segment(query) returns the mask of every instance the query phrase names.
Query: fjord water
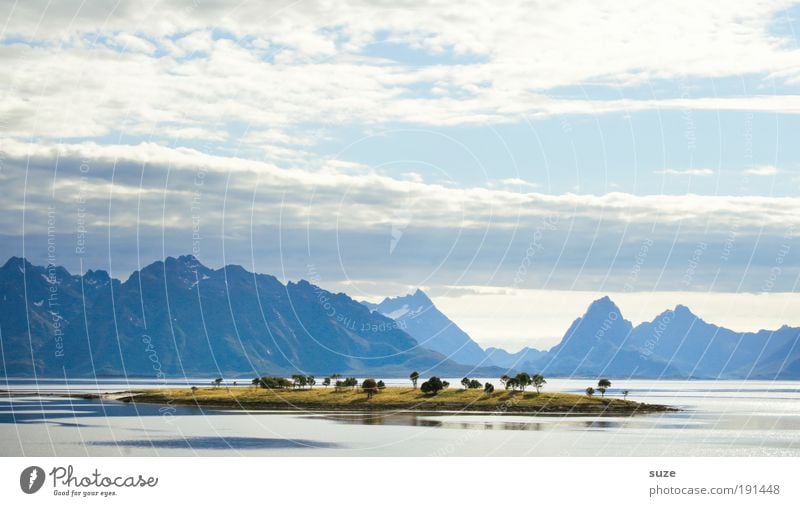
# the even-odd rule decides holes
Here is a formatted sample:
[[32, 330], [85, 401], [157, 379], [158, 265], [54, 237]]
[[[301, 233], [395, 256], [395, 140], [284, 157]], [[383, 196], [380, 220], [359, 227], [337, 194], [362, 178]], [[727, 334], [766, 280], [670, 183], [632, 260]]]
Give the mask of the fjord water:
[[[626, 417], [509, 415], [486, 413], [337, 413], [226, 411], [152, 405], [134, 405], [111, 400], [91, 400], [60, 396], [0, 396], [0, 456], [113, 456], [230, 455], [456, 456], [800, 456], [800, 382], [617, 380], [608, 394], [617, 396], [627, 388], [631, 400], [672, 405], [683, 411]], [[196, 385], [208, 385], [207, 380], [165, 382], [141, 381], [69, 381], [0, 380], [0, 388], [25, 392], [112, 392], [135, 388]], [[581, 393], [592, 381], [577, 379], [549, 379], [547, 390]], [[392, 380], [386, 384], [408, 385], [408, 380]]]

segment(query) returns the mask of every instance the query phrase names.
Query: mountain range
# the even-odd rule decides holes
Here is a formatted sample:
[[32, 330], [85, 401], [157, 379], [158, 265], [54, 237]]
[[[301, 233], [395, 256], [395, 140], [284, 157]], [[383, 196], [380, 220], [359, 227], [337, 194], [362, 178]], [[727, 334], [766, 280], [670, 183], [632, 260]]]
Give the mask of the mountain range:
[[11, 258], [0, 270], [0, 351], [2, 355], [1, 376], [95, 377], [120, 375], [150, 377], [205, 375], [246, 376], [270, 374], [368, 374], [406, 377], [413, 368], [430, 375], [497, 374], [500, 368], [477, 368], [457, 363], [418, 344], [416, 340], [399, 328], [397, 322], [371, 311], [345, 294], [328, 292], [305, 281], [283, 285], [276, 277], [248, 272], [240, 266], [230, 265], [214, 270], [203, 265], [192, 255], [155, 262], [134, 273], [124, 282], [111, 278], [106, 271], [89, 271], [82, 275], [73, 275], [61, 267], [34, 266], [22, 258]]
[[737, 332], [705, 322], [687, 307], [679, 305], [656, 316], [652, 321], [634, 325], [624, 318], [619, 307], [607, 296], [594, 301], [582, 316], [574, 320], [557, 345], [547, 351], [526, 347], [513, 354], [497, 347], [483, 349], [436, 308], [427, 296], [419, 290], [412, 295], [385, 299], [381, 304], [366, 304], [371, 309], [400, 322], [421, 344], [466, 364], [492, 364], [505, 369], [538, 372], [546, 375], [571, 377], [598, 376], [668, 378], [741, 378], [786, 379], [800, 378], [800, 329], [784, 326], [776, 330], [762, 330], [758, 332]]
[[112, 278], [104, 271], [91, 271], [75, 276], [62, 267], [33, 265], [15, 256], [0, 268], [0, 376], [94, 377], [105, 376], [159, 377], [209, 375], [248, 377], [266, 374], [344, 374], [406, 377], [412, 369], [426, 375], [495, 377], [513, 371], [539, 372], [549, 376], [800, 379], [800, 329], [784, 326], [777, 330], [741, 333], [705, 322], [681, 304], [656, 316], [653, 320], [634, 326], [608, 296], [596, 300], [571, 324], [557, 345], [547, 351], [527, 347], [515, 353], [482, 347], [437, 308], [422, 290], [376, 303], [358, 302], [343, 293], [332, 293], [303, 280], [284, 284], [271, 275], [252, 273], [235, 264], [212, 270], [191, 255], [154, 262], [122, 281]]

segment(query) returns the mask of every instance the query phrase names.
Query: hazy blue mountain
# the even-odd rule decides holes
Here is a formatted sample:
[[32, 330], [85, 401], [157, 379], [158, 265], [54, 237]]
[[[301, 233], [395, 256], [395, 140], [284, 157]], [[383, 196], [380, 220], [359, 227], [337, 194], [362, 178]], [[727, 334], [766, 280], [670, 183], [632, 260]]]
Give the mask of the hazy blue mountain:
[[619, 377], [642, 377], [679, 376], [679, 372], [668, 363], [662, 362], [661, 357], [654, 356], [646, 357], [626, 344], [633, 329], [632, 323], [624, 318], [620, 309], [609, 297], [604, 297], [593, 302], [582, 316], [576, 319], [568, 329], [558, 344], [542, 355], [532, 364], [531, 370], [553, 376], [590, 376], [605, 375]]
[[575, 320], [558, 344], [546, 352], [542, 352], [526, 363], [522, 368], [555, 376], [588, 376], [698, 378], [800, 378], [800, 329], [786, 326], [774, 331], [763, 330], [755, 333], [740, 333], [705, 322], [685, 306], [679, 305], [673, 310], [664, 311], [651, 321], [633, 327], [623, 316], [620, 309], [606, 296], [592, 303], [583, 316]]
[[[428, 374], [471, 374], [473, 368], [457, 364], [421, 346], [392, 320], [369, 310], [346, 295], [330, 293], [305, 281], [284, 285], [273, 276], [251, 273], [234, 264], [212, 271], [190, 255], [154, 263], [132, 274], [124, 283], [109, 277], [105, 271], [90, 271], [82, 276], [72, 275], [61, 267], [50, 270], [13, 257], [0, 270], [0, 325], [3, 362], [0, 375], [78, 376], [131, 375], [156, 378], [161, 373], [168, 375], [220, 374], [225, 375], [285, 374], [300, 371], [322, 375], [334, 372], [406, 376], [412, 368]], [[495, 371], [488, 369], [484, 373], [494, 375]]]
[[800, 329], [785, 326], [773, 331], [763, 330], [753, 333], [741, 333], [705, 322], [683, 304], [663, 312], [650, 321], [634, 326], [623, 315], [619, 307], [607, 296], [592, 302], [584, 314], [572, 323], [558, 344], [546, 351], [527, 347], [513, 354], [497, 347], [484, 350], [435, 307], [424, 293], [418, 291], [412, 295], [386, 299], [380, 304], [363, 303], [369, 308], [397, 321], [424, 346], [465, 363], [490, 363], [510, 371], [540, 372], [552, 376], [596, 376], [668, 378], [800, 378]]
[[686, 306], [678, 305], [672, 310], [664, 311], [652, 321], [643, 323], [636, 327], [627, 344], [644, 354], [658, 357], [680, 371], [682, 375], [716, 378], [751, 377], [775, 378], [790, 374], [792, 358], [800, 357], [796, 344], [800, 338], [800, 329], [784, 326], [777, 330], [740, 333], [708, 323], [697, 316]]
[[[507, 371], [541, 372], [549, 376], [670, 377], [800, 379], [800, 329], [784, 326], [776, 330], [742, 333], [707, 323], [682, 304], [634, 327], [607, 296], [597, 300], [567, 330], [559, 343], [547, 352], [527, 347], [514, 355], [498, 348], [483, 350], [439, 310], [422, 291], [367, 307], [342, 293], [334, 294], [304, 281], [284, 285], [273, 276], [252, 273], [236, 265], [211, 270], [189, 255], [152, 263], [122, 282], [99, 270], [75, 276], [60, 267], [37, 267], [20, 258], [11, 258], [0, 269], [0, 376], [86, 377], [112, 375], [142, 376], [287, 374], [298, 371], [321, 375], [335, 372], [405, 377], [413, 368], [425, 374], [485, 376], [495, 377]], [[469, 364], [496, 364], [501, 367], [475, 367]]]
[[584, 315], [576, 319], [568, 329], [560, 342], [550, 350], [551, 354], [560, 357], [562, 361], [573, 358], [577, 361], [583, 361], [587, 353], [594, 349], [602, 353], [608, 350], [618, 348], [626, 339], [632, 328], [632, 323], [623, 318], [621, 310], [610, 298], [606, 296], [591, 303]]
[[[789, 334], [789, 338], [779, 347], [770, 353], [761, 355], [754, 367], [743, 368], [732, 373], [730, 377], [742, 376], [769, 379], [796, 379], [800, 378], [800, 332], [796, 329], [784, 326], [775, 333], [785, 333]], [[755, 373], [750, 373], [751, 368]]]
[[439, 310], [425, 293], [418, 289], [413, 294], [385, 299], [379, 304], [363, 303], [370, 309], [398, 322], [401, 328], [415, 338], [422, 347], [438, 352], [456, 362], [471, 365], [488, 365], [493, 363], [487, 360], [487, 356], [483, 349], [452, 321]]
[[489, 360], [495, 365], [508, 369], [513, 369], [529, 371], [536, 367], [539, 361], [546, 352], [541, 351], [537, 349], [529, 347], [525, 347], [516, 353], [510, 353], [503, 349], [494, 347], [490, 347], [486, 349], [486, 354]]

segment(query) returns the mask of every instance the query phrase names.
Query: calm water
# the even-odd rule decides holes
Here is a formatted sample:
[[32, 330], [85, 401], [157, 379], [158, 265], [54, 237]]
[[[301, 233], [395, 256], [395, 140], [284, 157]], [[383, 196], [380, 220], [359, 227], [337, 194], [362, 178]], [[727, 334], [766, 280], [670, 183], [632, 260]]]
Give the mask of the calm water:
[[[54, 396], [0, 397], [0, 456], [141, 456], [198, 455], [493, 456], [800, 456], [800, 382], [728, 381], [648, 381], [632, 380], [615, 382], [608, 395], [618, 395], [623, 388], [631, 391], [629, 399], [681, 407], [683, 412], [625, 417], [593, 417], [535, 416], [456, 413], [330, 414], [220, 411], [181, 407], [176, 408]], [[164, 387], [164, 382], [136, 381], [85, 381], [41, 380], [36, 385], [27, 380], [0, 380], [0, 389], [85, 392], [113, 392], [131, 388]], [[555, 391], [582, 392], [591, 381], [550, 379], [546, 389]], [[176, 381], [169, 386], [208, 385], [208, 380]], [[408, 384], [407, 380], [395, 380], [386, 384]]]

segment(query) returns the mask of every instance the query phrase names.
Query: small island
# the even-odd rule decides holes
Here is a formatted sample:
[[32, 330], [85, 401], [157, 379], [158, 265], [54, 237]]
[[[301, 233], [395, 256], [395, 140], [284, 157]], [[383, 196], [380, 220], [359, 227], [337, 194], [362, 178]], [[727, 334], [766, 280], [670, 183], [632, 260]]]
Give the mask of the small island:
[[582, 415], [631, 415], [676, 410], [669, 406], [636, 402], [631, 400], [594, 395], [594, 389], [587, 389], [586, 395], [540, 391], [542, 384], [535, 390], [524, 390], [514, 378], [500, 378], [507, 385], [505, 390], [495, 390], [491, 383], [482, 384], [464, 377], [461, 388], [450, 388], [447, 382], [433, 377], [417, 387], [414, 376], [409, 387], [384, 386], [382, 381], [367, 378], [359, 386], [353, 377], [336, 383], [333, 387], [328, 380], [316, 388], [307, 381], [301, 383], [296, 377], [291, 381], [281, 378], [267, 377], [254, 379], [251, 385], [224, 386], [219, 378], [208, 387], [138, 390], [115, 397], [124, 402], [184, 405], [221, 409], [300, 411], [389, 411], [470, 412]]

